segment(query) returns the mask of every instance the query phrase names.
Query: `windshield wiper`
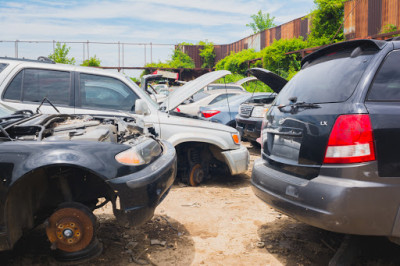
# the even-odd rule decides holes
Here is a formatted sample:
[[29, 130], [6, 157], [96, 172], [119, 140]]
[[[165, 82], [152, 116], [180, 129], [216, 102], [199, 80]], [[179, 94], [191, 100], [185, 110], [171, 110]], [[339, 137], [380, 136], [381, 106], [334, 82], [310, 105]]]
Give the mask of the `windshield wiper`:
[[[312, 103], [300, 102], [296, 102], [286, 105], [279, 105], [277, 108], [282, 112], [289, 112], [293, 113], [297, 112], [299, 108], [305, 108], [303, 109], [314, 108], [320, 108], [320, 105]], [[286, 107], [289, 107], [287, 106], [291, 107], [290, 110], [282, 110]]]
[[36, 110], [36, 113], [39, 114], [39, 111], [45, 100], [46, 101], [60, 114], [60, 112], [50, 101], [47, 97], [44, 97], [40, 104]]

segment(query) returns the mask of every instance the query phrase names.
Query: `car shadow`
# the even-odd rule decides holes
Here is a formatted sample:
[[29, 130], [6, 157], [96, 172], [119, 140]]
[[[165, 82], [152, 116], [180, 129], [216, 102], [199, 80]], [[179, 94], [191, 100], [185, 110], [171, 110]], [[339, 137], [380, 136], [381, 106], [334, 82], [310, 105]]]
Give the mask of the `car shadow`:
[[[143, 265], [172, 264], [176, 264], [178, 259], [188, 265], [193, 262], [195, 249], [194, 242], [185, 227], [175, 220], [165, 215], [161, 216], [157, 215], [151, 220], [141, 226], [135, 228], [131, 227], [125, 227], [118, 224], [113, 215], [109, 214], [101, 214], [97, 216], [99, 222], [98, 237], [103, 246], [103, 251], [99, 256], [83, 261], [76, 261], [72, 264], [87, 265], [126, 265], [130, 263], [134, 263]], [[39, 226], [20, 239], [12, 251], [0, 252], [0, 265], [58, 265], [61, 263], [52, 256], [50, 245], [43, 226]], [[177, 258], [176, 253], [181, 255]]]
[[263, 244], [266, 251], [274, 256], [284, 265], [328, 265], [329, 261], [333, 257], [343, 238], [343, 235], [319, 229], [296, 221], [278, 213], [275, 221], [259, 226], [258, 233], [260, 240]]

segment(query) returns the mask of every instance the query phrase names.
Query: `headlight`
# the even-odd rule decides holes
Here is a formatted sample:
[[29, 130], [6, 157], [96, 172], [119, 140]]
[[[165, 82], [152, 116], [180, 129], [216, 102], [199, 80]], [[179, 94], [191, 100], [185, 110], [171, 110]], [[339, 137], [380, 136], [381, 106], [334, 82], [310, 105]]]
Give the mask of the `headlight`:
[[253, 117], [261, 118], [264, 117], [265, 113], [269, 110], [268, 109], [267, 107], [256, 106], [258, 107], [254, 107], [254, 108], [251, 115]]
[[240, 144], [240, 134], [238, 133], [234, 133], [236, 134], [232, 134], [232, 138], [235, 144]]
[[161, 146], [158, 142], [152, 139], [147, 139], [141, 142], [135, 146], [116, 155], [115, 158], [119, 163], [126, 165], [137, 166], [149, 163], [153, 158], [160, 155], [162, 151]]

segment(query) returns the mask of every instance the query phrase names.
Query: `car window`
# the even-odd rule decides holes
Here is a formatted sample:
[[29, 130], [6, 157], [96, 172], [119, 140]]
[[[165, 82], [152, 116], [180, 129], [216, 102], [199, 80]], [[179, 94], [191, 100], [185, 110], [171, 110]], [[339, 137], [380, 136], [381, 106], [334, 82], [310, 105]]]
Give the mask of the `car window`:
[[207, 88], [209, 90], [218, 90], [222, 89], [237, 90], [241, 90], [243, 89], [239, 86], [235, 86], [222, 84], [220, 85], [208, 85]]
[[8, 65], [9, 64], [4, 63], [0, 63], [0, 74]]
[[355, 89], [370, 61], [378, 51], [367, 48], [362, 49], [357, 56], [351, 56], [356, 49], [352, 48], [350, 49], [341, 50], [319, 57], [310, 63], [297, 74], [286, 84], [277, 97], [275, 105], [288, 104], [291, 97], [296, 97], [298, 102], [317, 103], [344, 102], [351, 96]]
[[399, 66], [400, 58], [400, 51], [392, 51], [387, 57], [384, 61], [381, 67], [375, 77], [369, 92], [367, 99], [371, 101], [400, 101], [400, 70]]
[[237, 94], [232, 93], [229, 93], [227, 94], [222, 94], [218, 96], [213, 100], [209, 103], [210, 105], [225, 99], [226, 101], [226, 99], [231, 97]]
[[5, 99], [28, 101], [29, 102], [41, 102], [45, 96], [53, 103], [64, 105], [68, 105], [70, 101], [71, 81], [71, 76], [70, 72], [39, 69], [26, 69], [17, 74], [6, 89], [4, 96]]
[[23, 71], [22, 71], [17, 74], [8, 86], [4, 94], [4, 99], [13, 100], [21, 100], [22, 90], [22, 83]]
[[138, 97], [128, 86], [119, 80], [114, 78], [95, 75], [84, 74], [80, 74], [80, 98], [82, 107], [100, 108], [129, 111], [134, 111], [134, 106], [136, 101]]

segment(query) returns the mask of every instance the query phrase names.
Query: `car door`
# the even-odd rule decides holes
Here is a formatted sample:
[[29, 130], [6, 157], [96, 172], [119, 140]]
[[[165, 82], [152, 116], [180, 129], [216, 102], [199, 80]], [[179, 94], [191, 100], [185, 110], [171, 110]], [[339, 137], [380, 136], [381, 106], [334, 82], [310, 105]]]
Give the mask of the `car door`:
[[378, 159], [378, 167], [379, 175], [383, 177], [399, 177], [400, 175], [400, 125], [400, 70], [399, 66], [400, 58], [400, 50], [394, 50], [388, 54], [376, 74], [367, 94], [365, 104], [370, 115], [376, 147], [376, 155]]
[[75, 84], [76, 88], [75, 94], [76, 112], [78, 114], [90, 113], [91, 114], [121, 114], [121, 111], [126, 112], [134, 113], [135, 103], [139, 98], [132, 89], [120, 80], [115, 78], [106, 76], [82, 73], [76, 73], [76, 80]]
[[[28, 109], [35, 112], [45, 97], [49, 100], [44, 102], [40, 108], [40, 112], [45, 113], [57, 113], [58, 111], [62, 113], [74, 113], [74, 92], [73, 73], [69, 71], [52, 70], [35, 68], [25, 68], [16, 73], [15, 75], [6, 86], [2, 98], [2, 102], [6, 105], [14, 108], [18, 110], [23, 109]], [[55, 108], [50, 105], [48, 101], [57, 107]]]

